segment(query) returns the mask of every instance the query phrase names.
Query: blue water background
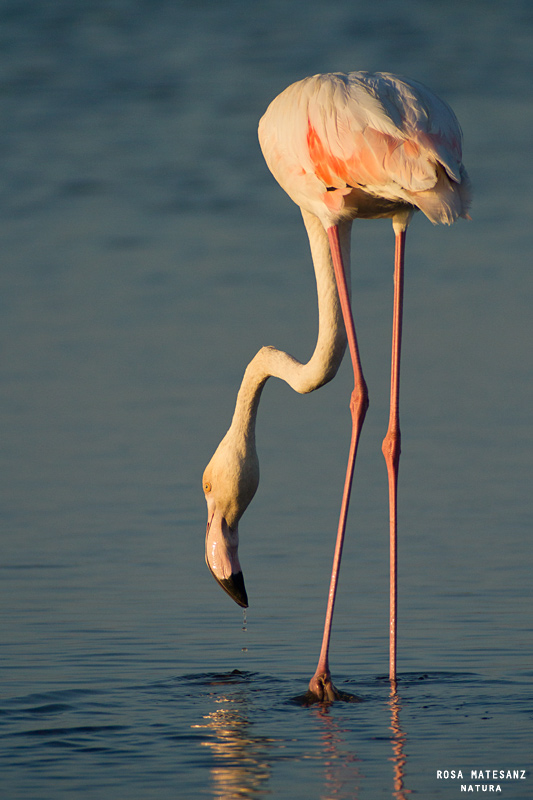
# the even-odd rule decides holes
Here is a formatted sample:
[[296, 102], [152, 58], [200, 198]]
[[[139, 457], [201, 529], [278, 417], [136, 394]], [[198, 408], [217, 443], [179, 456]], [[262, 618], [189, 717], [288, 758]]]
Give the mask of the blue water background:
[[[532, 237], [531, 134], [533, 127], [533, 8], [528, 0], [480, 2], [301, 0], [190, 2], [3, 0], [0, 4], [1, 340], [0, 770], [6, 800], [221, 798], [449, 798], [461, 797], [461, 780], [437, 778], [437, 770], [462, 768], [468, 784], [471, 769], [527, 769], [526, 780], [502, 780], [503, 798], [533, 797], [531, 766], [533, 668], [531, 582]], [[306, 710], [289, 701], [305, 690], [317, 660], [348, 441], [350, 370], [347, 362], [330, 385], [304, 398], [274, 379], [264, 390], [257, 427], [262, 485], [241, 524], [241, 555], [250, 601], [247, 617], [216, 587], [204, 564], [205, 507], [200, 484], [202, 471], [228, 425], [244, 367], [262, 345], [273, 343], [305, 361], [313, 351], [317, 327], [314, 277], [299, 211], [270, 177], [256, 142], [257, 121], [272, 98], [290, 82], [318, 71], [385, 70], [413, 77], [429, 85], [454, 107], [465, 133], [464, 157], [475, 191], [471, 221], [440, 229], [416, 217], [408, 235], [401, 401], [399, 683], [396, 697], [387, 682], [388, 546], [387, 486], [380, 444], [387, 426], [392, 290], [392, 233], [389, 221], [355, 223], [353, 238], [353, 304], [370, 404], [360, 446], [332, 640], [331, 666], [336, 684], [362, 698], [361, 703]]]

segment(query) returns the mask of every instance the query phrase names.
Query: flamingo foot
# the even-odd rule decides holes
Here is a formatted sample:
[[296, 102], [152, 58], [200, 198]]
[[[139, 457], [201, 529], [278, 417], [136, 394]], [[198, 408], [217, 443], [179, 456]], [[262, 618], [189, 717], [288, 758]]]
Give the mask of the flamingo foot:
[[295, 701], [302, 705], [309, 706], [317, 703], [324, 704], [329, 704], [335, 701], [352, 702], [360, 702], [360, 698], [354, 695], [338, 690], [333, 684], [329, 671], [314, 675], [309, 684], [308, 691], [302, 696], [295, 698]]

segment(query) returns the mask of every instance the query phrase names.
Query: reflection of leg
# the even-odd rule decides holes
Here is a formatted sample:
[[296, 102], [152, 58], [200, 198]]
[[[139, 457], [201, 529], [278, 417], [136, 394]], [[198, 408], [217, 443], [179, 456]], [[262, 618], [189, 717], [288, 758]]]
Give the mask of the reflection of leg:
[[406, 758], [404, 751], [404, 745], [407, 738], [400, 725], [400, 720], [401, 700], [396, 691], [396, 685], [393, 681], [391, 688], [389, 704], [391, 709], [391, 728], [393, 735], [391, 739], [393, 754], [392, 761], [394, 765], [394, 790], [393, 797], [397, 800], [407, 800], [407, 795], [411, 793], [404, 785]]
[[368, 405], [368, 394], [361, 367], [345, 272], [340, 245], [338, 227], [332, 227], [327, 230], [338, 290], [354, 373], [354, 389], [351, 396], [350, 407], [352, 418], [352, 430], [350, 448], [338, 529], [328, 600], [322, 647], [316, 672], [309, 685], [310, 692], [320, 699], [328, 700], [339, 699], [340, 695], [332, 685], [328, 659], [328, 655], [333, 613], [336, 593], [349, 503], [355, 462], [359, 438]]
[[389, 491], [390, 527], [390, 651], [389, 672], [391, 682], [396, 680], [397, 618], [397, 495], [398, 471], [401, 447], [401, 438], [399, 420], [400, 357], [401, 347], [403, 302], [404, 255], [406, 230], [396, 233], [394, 284], [394, 301], [392, 343], [390, 412], [389, 424], [382, 448], [387, 467]]

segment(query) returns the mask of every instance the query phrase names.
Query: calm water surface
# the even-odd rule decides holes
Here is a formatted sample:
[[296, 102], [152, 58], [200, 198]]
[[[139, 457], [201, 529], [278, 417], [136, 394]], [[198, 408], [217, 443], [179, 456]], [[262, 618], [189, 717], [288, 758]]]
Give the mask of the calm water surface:
[[[532, 797], [531, 414], [531, 175], [533, 13], [529, 2], [327, 2], [94, 2], [1, 2], [1, 303], [2, 545], [0, 564], [0, 768], [2, 796], [10, 800], [73, 798], [335, 799], [467, 797], [461, 786], [501, 786], [493, 795], [519, 800]], [[400, 474], [400, 597], [398, 687], [392, 695], [387, 676], [388, 526], [386, 475], [380, 447], [387, 421], [393, 241], [389, 222], [357, 223], [353, 235], [354, 310], [371, 403], [360, 447], [332, 641], [331, 664], [335, 682], [362, 702], [306, 709], [291, 700], [303, 692], [316, 667], [348, 441], [349, 364], [321, 391], [303, 398], [275, 380], [264, 391], [258, 426], [261, 486], [241, 525], [241, 555], [251, 604], [246, 618], [216, 586], [204, 564], [205, 509], [200, 484], [201, 472], [228, 426], [243, 368], [263, 344], [274, 344], [305, 360], [314, 349], [317, 301], [305, 233], [297, 210], [271, 179], [256, 143], [256, 123], [271, 99], [290, 82], [317, 71], [362, 69], [398, 71], [427, 83], [452, 104], [465, 130], [465, 159], [476, 191], [471, 221], [443, 230], [417, 218], [409, 231], [402, 389], [402, 460]], [[471, 779], [471, 770], [527, 770], [525, 779]], [[462, 769], [463, 779], [436, 775]]]

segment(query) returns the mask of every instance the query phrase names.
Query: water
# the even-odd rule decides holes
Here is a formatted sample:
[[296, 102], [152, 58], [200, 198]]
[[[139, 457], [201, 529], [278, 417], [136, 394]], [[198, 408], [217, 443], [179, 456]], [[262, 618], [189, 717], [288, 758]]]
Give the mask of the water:
[[[3, 795], [10, 800], [73, 798], [302, 798], [461, 798], [461, 785], [501, 784], [501, 797], [532, 797], [531, 423], [531, 211], [530, 176], [532, 12], [527, 0], [504, 3], [358, 2], [179, 3], [26, 1], [0, 3], [2, 183], [1, 187], [2, 489], [0, 757]], [[243, 368], [261, 345], [274, 344], [306, 360], [316, 337], [315, 290], [305, 236], [297, 210], [270, 178], [256, 143], [256, 123], [271, 98], [293, 80], [322, 70], [384, 69], [417, 77], [448, 99], [465, 131], [465, 159], [476, 191], [471, 222], [440, 230], [417, 218], [409, 231], [402, 386], [402, 461], [400, 469], [400, 602], [397, 694], [391, 696], [387, 673], [387, 489], [380, 447], [387, 419], [392, 280], [390, 223], [357, 223], [353, 239], [354, 310], [371, 403], [360, 446], [332, 640], [331, 664], [335, 683], [362, 702], [307, 709], [295, 703], [316, 667], [347, 447], [350, 370], [346, 363], [333, 383], [306, 398], [273, 381], [262, 398], [258, 428], [261, 486], [241, 525], [241, 555], [251, 604], [244, 631], [242, 613], [218, 588], [203, 563], [205, 512], [200, 475], [229, 422]], [[471, 770], [526, 769], [526, 780], [470, 780]], [[464, 779], [436, 775], [461, 768]]]

